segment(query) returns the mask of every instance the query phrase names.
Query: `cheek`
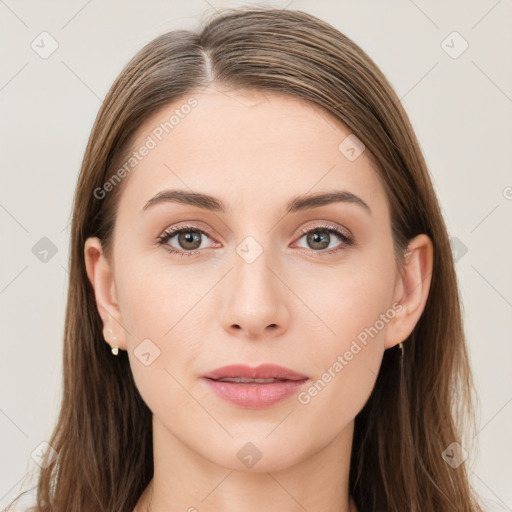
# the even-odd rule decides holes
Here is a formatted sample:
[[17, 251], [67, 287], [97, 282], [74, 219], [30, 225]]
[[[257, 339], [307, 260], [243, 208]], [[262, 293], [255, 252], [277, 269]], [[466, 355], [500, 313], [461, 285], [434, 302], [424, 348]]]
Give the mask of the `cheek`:
[[[150, 406], [158, 407], [158, 402], [167, 398], [164, 408], [173, 407], [178, 411], [190, 406], [190, 401], [177, 382], [182, 380], [182, 374], [201, 354], [205, 334], [211, 326], [210, 316], [203, 314], [205, 305], [209, 301], [201, 301], [216, 281], [210, 274], [210, 281], [198, 280], [198, 276], [182, 269], [147, 265], [143, 267], [125, 259], [123, 265], [118, 265], [120, 286], [118, 296], [123, 324], [128, 332], [126, 340], [133, 376], [142, 396]], [[130, 276], [125, 280], [120, 276]]]
[[361, 266], [346, 266], [333, 276], [332, 268], [329, 276], [318, 276], [314, 279], [303, 277], [298, 285], [305, 302], [317, 316], [311, 322], [309, 332], [316, 331], [315, 346], [310, 348], [316, 373], [311, 387], [305, 389], [298, 401], [313, 413], [322, 416], [322, 411], [331, 410], [336, 418], [331, 425], [333, 433], [354, 418], [364, 405], [372, 391], [382, 360], [386, 328], [395, 315], [390, 300], [392, 293], [392, 261], [388, 269], [383, 262], [372, 266], [361, 261]]
[[197, 275], [175, 265], [162, 266], [161, 262], [155, 265], [150, 262], [144, 265], [139, 264], [143, 261], [142, 256], [137, 266], [136, 261], [129, 262], [119, 269], [119, 276], [130, 276], [125, 279], [121, 278], [119, 302], [122, 317], [130, 334], [132, 344], [137, 342], [140, 337], [149, 337], [164, 343], [172, 337], [174, 329], [179, 329], [178, 321], [186, 320], [186, 316], [205, 293], [212, 284], [199, 279]]
[[[325, 340], [325, 344], [335, 350], [341, 350], [361, 333], [375, 324], [391, 306], [394, 278], [392, 262], [381, 261], [374, 263], [366, 261], [362, 258], [355, 258], [336, 269], [327, 267], [323, 268], [319, 267], [315, 272], [297, 272], [299, 279], [295, 281], [294, 286], [300, 293], [300, 297], [312, 314], [299, 314], [298, 323], [310, 318], [311, 326], [318, 333], [318, 339]], [[379, 335], [385, 327], [378, 322]], [[303, 311], [305, 306], [297, 305], [297, 312]]]

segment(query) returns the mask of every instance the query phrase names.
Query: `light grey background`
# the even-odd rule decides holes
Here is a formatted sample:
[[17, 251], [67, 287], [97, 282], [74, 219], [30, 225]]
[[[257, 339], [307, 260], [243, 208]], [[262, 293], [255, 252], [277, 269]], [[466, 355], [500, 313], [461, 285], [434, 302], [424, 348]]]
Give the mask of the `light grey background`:
[[[0, 52], [1, 159], [0, 216], [2, 243], [0, 270], [1, 351], [0, 369], [0, 507], [6, 504], [21, 488], [29, 486], [29, 472], [37, 467], [31, 455], [43, 441], [48, 440], [56, 419], [61, 392], [61, 358], [67, 279], [70, 210], [73, 192], [88, 135], [104, 95], [126, 62], [145, 44], [161, 33], [176, 28], [195, 29], [210, 10], [241, 3], [198, 0], [189, 2], [89, 0], [56, 1], [0, 0]], [[379, 1], [321, 1], [279, 0], [265, 4], [306, 11], [324, 19], [356, 41], [379, 65], [398, 93], [412, 121], [429, 166], [450, 232], [458, 248], [457, 269], [465, 311], [465, 323], [473, 369], [481, 402], [478, 432], [469, 451], [470, 476], [489, 510], [512, 510], [512, 374], [512, 278], [511, 265], [512, 171], [512, 0], [429, 2], [425, 0]], [[45, 236], [57, 247], [56, 255], [37, 253], [37, 244]], [[51, 50], [51, 38], [39, 35], [46, 30], [58, 44], [57, 50], [45, 60], [31, 47], [33, 40], [39, 52]], [[465, 40], [470, 45], [460, 56]]]

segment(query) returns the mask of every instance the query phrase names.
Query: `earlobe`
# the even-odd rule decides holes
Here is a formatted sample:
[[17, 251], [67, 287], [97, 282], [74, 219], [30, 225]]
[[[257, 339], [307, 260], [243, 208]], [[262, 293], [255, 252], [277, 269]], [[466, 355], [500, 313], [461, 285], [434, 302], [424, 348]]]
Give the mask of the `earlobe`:
[[121, 316], [117, 298], [115, 283], [110, 263], [103, 252], [101, 241], [98, 237], [89, 237], [84, 244], [84, 256], [87, 275], [93, 289], [97, 307], [100, 316], [103, 323], [103, 335], [106, 341], [114, 347], [118, 347], [124, 349], [126, 345], [125, 332], [122, 326]]
[[405, 340], [410, 335], [422, 314], [427, 300], [430, 288], [433, 268], [433, 245], [431, 240], [426, 234], [421, 234], [412, 239], [409, 243], [405, 257], [403, 272], [398, 276], [397, 281], [395, 300], [400, 303], [402, 307], [388, 327], [385, 342], [385, 348], [390, 348]]

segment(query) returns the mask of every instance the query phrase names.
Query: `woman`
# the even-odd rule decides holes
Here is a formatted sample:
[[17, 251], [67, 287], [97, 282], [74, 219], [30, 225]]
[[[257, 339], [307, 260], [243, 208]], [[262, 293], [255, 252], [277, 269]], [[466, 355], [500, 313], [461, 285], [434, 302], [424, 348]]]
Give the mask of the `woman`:
[[59, 455], [40, 473], [37, 512], [126, 511], [389, 511], [482, 511], [468, 481], [461, 439], [466, 412], [471, 412], [472, 383], [465, 342], [455, 273], [447, 232], [421, 151], [407, 116], [386, 78], [360, 47], [325, 22], [303, 12], [261, 8], [227, 10], [209, 21], [200, 34], [175, 30], [153, 40], [136, 55], [113, 84], [99, 112], [87, 146], [75, 196], [64, 352], [64, 391], [60, 415], [50, 444]]

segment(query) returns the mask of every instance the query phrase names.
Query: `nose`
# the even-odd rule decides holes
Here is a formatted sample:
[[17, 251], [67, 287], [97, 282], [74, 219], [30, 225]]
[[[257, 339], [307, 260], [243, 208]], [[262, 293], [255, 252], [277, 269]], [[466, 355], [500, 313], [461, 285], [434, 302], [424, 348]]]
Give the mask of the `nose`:
[[227, 276], [222, 292], [225, 299], [221, 314], [221, 321], [224, 328], [229, 334], [250, 339], [264, 339], [281, 335], [287, 330], [290, 316], [286, 298], [290, 293], [280, 277], [278, 267], [273, 266], [267, 251], [263, 252], [256, 260], [249, 263], [236, 254], [232, 271]]

